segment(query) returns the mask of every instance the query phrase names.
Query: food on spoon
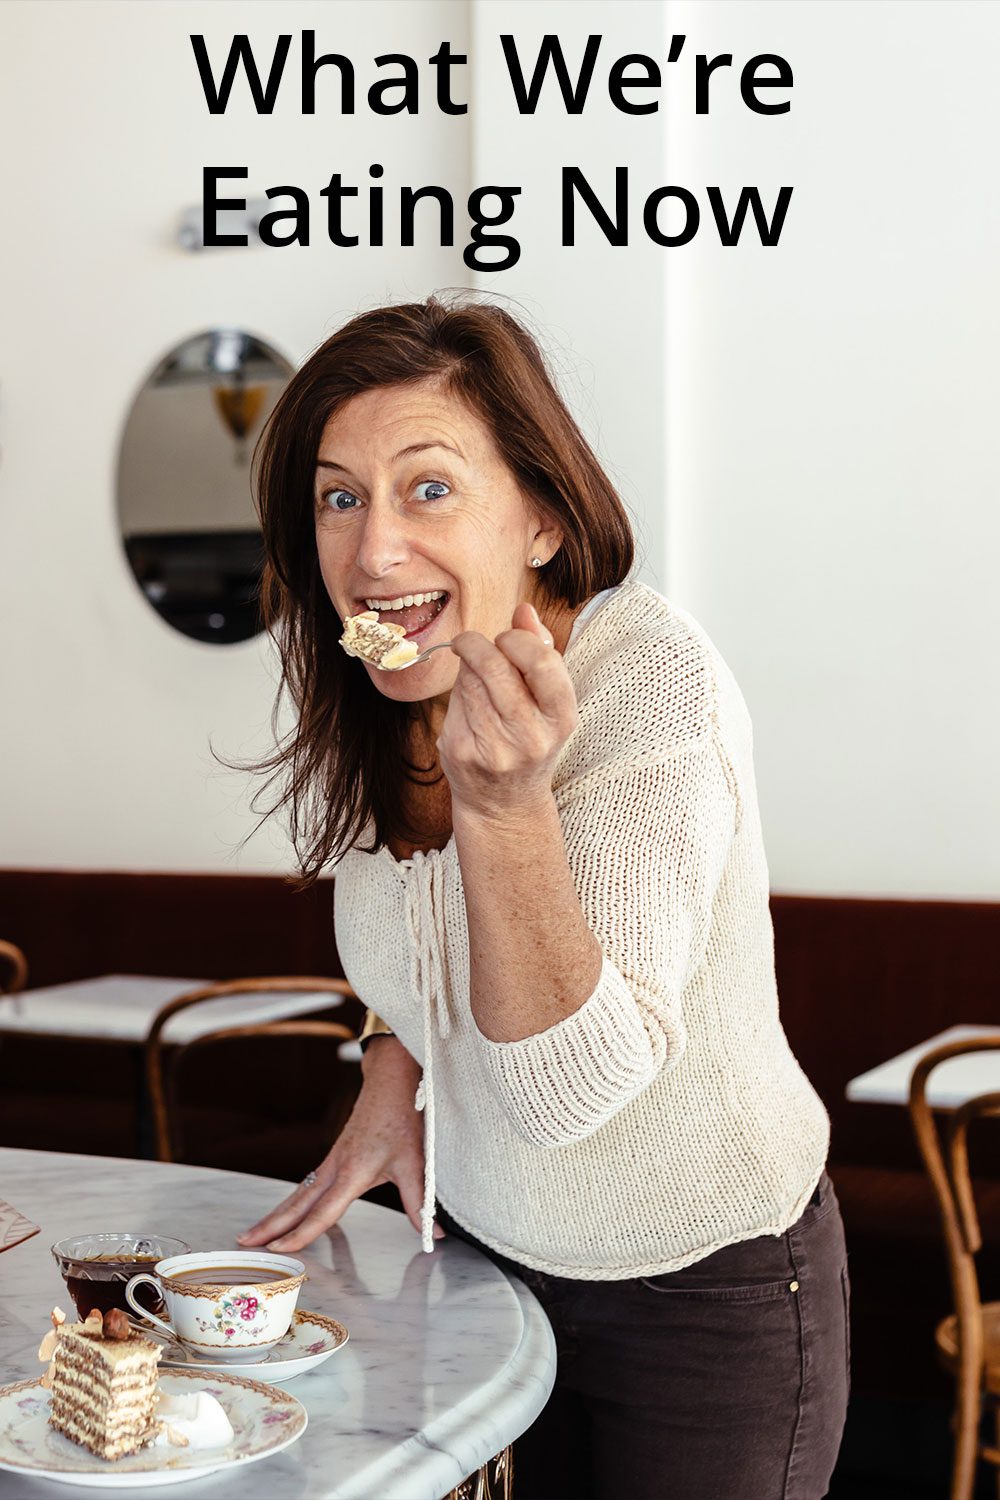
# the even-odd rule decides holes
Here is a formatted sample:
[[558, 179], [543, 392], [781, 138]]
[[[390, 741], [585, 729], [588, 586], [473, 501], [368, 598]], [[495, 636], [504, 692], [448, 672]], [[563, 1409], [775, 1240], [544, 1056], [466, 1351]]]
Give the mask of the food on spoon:
[[399, 624], [380, 622], [377, 610], [367, 610], [346, 619], [340, 643], [347, 654], [358, 657], [384, 670], [392, 670], [413, 661], [419, 653], [418, 643], [405, 639], [405, 628]]
[[161, 1425], [157, 1416], [157, 1367], [163, 1349], [131, 1327], [126, 1316], [116, 1309], [105, 1318], [95, 1309], [83, 1323], [67, 1324], [61, 1309], [53, 1309], [53, 1329], [42, 1341], [38, 1358], [52, 1361], [43, 1381], [51, 1391], [49, 1422], [53, 1427], [100, 1457], [113, 1460], [137, 1451], [155, 1437]]

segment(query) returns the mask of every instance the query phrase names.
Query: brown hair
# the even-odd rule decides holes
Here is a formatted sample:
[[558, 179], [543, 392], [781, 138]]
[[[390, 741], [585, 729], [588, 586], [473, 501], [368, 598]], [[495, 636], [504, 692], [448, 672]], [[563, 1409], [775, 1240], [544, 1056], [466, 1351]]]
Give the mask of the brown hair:
[[[285, 789], [265, 818], [286, 805], [303, 887], [312, 883], [328, 863], [354, 844], [373, 853], [392, 837], [417, 842], [421, 834], [408, 826], [404, 810], [405, 783], [431, 771], [407, 759], [408, 736], [417, 705], [390, 700], [377, 691], [364, 667], [339, 648], [342, 626], [320, 576], [314, 530], [313, 496], [316, 459], [326, 421], [351, 398], [371, 389], [436, 378], [486, 423], [504, 460], [542, 514], [562, 527], [563, 542], [538, 581], [544, 597], [576, 608], [598, 591], [623, 581], [632, 566], [635, 542], [624, 507], [554, 386], [536, 342], [510, 314], [496, 305], [457, 299], [449, 304], [433, 296], [425, 302], [391, 305], [357, 316], [320, 346], [288, 383], [270, 416], [254, 455], [255, 495], [263, 532], [266, 560], [260, 592], [263, 623], [280, 648], [281, 684], [271, 723], [276, 724], [282, 692], [290, 694], [298, 724], [254, 770], [271, 773], [262, 791], [281, 778]], [[359, 843], [370, 822], [374, 830], [370, 844]]]

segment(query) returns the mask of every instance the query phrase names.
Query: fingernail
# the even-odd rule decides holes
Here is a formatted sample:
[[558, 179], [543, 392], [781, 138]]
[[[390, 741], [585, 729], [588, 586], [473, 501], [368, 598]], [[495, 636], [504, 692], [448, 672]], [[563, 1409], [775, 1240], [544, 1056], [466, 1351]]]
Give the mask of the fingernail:
[[249, 1237], [249, 1232], [245, 1232], [236, 1236], [237, 1242], [241, 1244], [245, 1243]]

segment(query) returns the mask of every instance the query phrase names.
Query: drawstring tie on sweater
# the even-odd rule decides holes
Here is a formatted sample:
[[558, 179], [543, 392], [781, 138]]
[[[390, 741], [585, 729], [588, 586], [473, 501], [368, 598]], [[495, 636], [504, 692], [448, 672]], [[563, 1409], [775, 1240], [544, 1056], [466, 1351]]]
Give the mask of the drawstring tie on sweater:
[[438, 851], [418, 851], [413, 854], [411, 865], [412, 879], [407, 892], [407, 914], [411, 934], [412, 982], [422, 1008], [424, 1055], [422, 1077], [415, 1096], [415, 1108], [424, 1113], [424, 1196], [421, 1212], [422, 1249], [432, 1253], [435, 1201], [435, 1105], [433, 1083], [433, 1046], [435, 1029], [442, 1039], [449, 1037], [451, 1025], [441, 958], [446, 946], [444, 870]]

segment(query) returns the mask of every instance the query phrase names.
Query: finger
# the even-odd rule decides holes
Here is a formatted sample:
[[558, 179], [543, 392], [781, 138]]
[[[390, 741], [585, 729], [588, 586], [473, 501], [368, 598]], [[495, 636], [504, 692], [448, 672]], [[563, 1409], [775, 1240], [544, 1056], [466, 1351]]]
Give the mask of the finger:
[[[506, 720], [527, 717], [535, 706], [521, 671], [505, 652], [477, 632], [462, 632], [451, 644], [474, 679], [467, 685], [473, 694], [488, 700], [499, 716]], [[536, 637], [522, 633], [539, 652], [545, 650]]]
[[573, 686], [561, 654], [543, 643], [540, 637], [522, 629], [511, 629], [500, 634], [496, 639], [496, 649], [506, 657], [517, 672], [533, 705], [548, 719], [561, 724], [565, 721], [572, 727], [576, 713], [576, 698]]
[[489, 744], [495, 743], [498, 736], [503, 735], [512, 723], [518, 722], [518, 712], [530, 713], [530, 699], [523, 684], [517, 689], [525, 701], [519, 708], [513, 696], [508, 705], [505, 714], [499, 710], [487, 683], [479, 674], [463, 663], [458, 674], [452, 696], [458, 698], [462, 706], [469, 735], [476, 740], [484, 739]]
[[306, 1246], [339, 1221], [346, 1209], [364, 1192], [375, 1185], [375, 1181], [345, 1179], [323, 1194], [317, 1203], [289, 1229], [267, 1242], [267, 1249], [277, 1252], [293, 1252]]
[[415, 1183], [401, 1174], [395, 1180], [404, 1210], [409, 1220], [418, 1233], [422, 1233], [422, 1183], [419, 1189]]
[[502, 720], [494, 708], [483, 683], [463, 665], [451, 694], [446, 720], [438, 738], [437, 747], [441, 767], [453, 785], [467, 766], [491, 766], [512, 748], [514, 738], [510, 723]]
[[530, 760], [541, 730], [542, 734], [548, 734], [548, 727], [528, 698], [523, 712], [499, 713], [484, 682], [463, 664], [451, 696], [449, 708], [458, 701], [463, 715], [444, 727], [437, 743], [442, 765], [448, 775], [461, 775], [464, 767], [500, 775], [512, 766], [518, 766], [526, 758]]
[[[418, 1233], [422, 1233], [423, 1184], [421, 1180], [418, 1187], [417, 1180], [401, 1174], [395, 1180], [405, 1212], [411, 1223]], [[435, 1222], [433, 1229], [433, 1238], [443, 1239], [446, 1235], [440, 1225]]]
[[328, 1175], [325, 1180], [319, 1180], [309, 1185], [301, 1184], [262, 1219], [236, 1237], [239, 1244], [249, 1246], [265, 1243], [300, 1220], [309, 1209], [331, 1187], [331, 1180]]
[[512, 627], [516, 629], [523, 629], [538, 636], [544, 644], [550, 647], [554, 644], [553, 638], [547, 627], [543, 624], [535, 606], [523, 600], [516, 606], [512, 619]]
[[459, 676], [450, 696], [445, 721], [438, 738], [437, 748], [443, 770], [448, 774], [448, 760], [454, 750], [458, 750], [467, 741], [472, 738], [472, 730], [469, 720], [469, 711], [476, 712], [470, 705], [467, 711], [465, 689], [461, 667]]

